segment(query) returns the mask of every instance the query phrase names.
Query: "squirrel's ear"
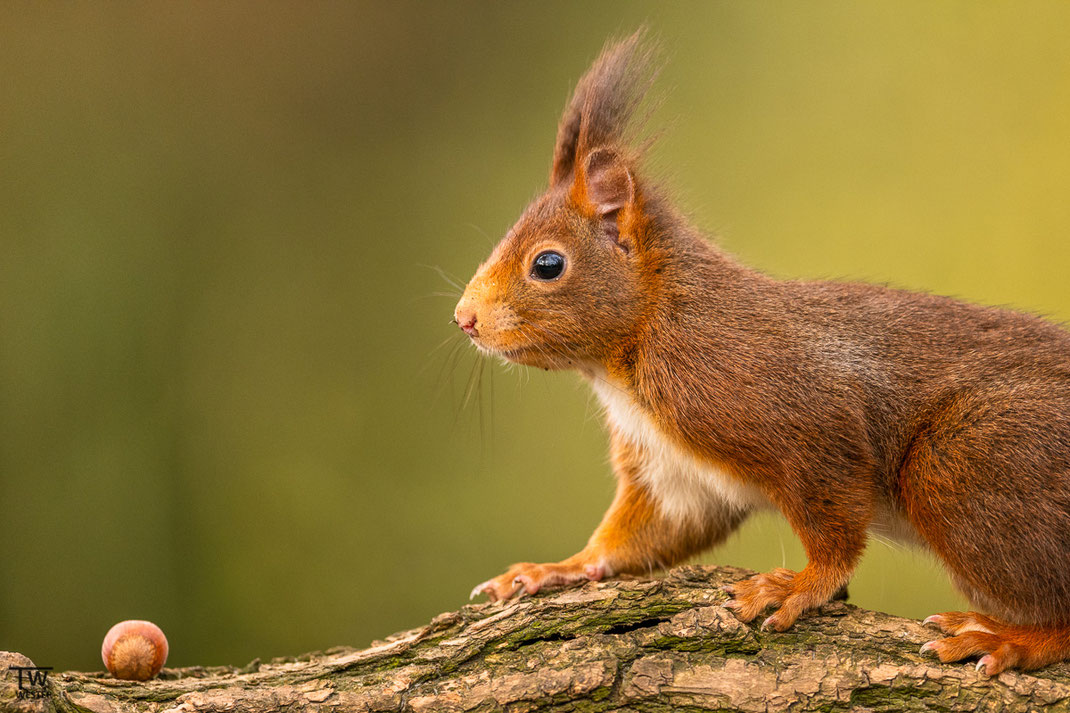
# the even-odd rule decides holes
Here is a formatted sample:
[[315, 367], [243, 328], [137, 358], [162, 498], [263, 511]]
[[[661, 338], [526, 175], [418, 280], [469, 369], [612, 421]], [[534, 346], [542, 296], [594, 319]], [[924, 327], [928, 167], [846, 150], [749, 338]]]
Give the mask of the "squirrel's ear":
[[631, 240], [621, 236], [621, 219], [631, 217], [621, 214], [635, 202], [635, 185], [631, 172], [619, 154], [611, 149], [599, 148], [590, 152], [585, 159], [573, 189], [576, 200], [589, 207], [600, 218], [606, 234], [626, 252], [631, 250]]
[[608, 149], [596, 149], [587, 156], [584, 167], [584, 175], [587, 200], [596, 211], [603, 216], [619, 210], [632, 203], [635, 197], [634, 184], [631, 173], [624, 162], [616, 152]]

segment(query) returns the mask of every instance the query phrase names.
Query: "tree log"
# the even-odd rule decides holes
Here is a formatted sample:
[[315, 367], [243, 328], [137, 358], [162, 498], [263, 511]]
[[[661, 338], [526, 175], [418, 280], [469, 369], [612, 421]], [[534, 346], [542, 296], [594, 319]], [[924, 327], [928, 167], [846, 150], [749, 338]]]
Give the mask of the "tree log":
[[[940, 635], [917, 622], [834, 602], [805, 617], [786, 633], [764, 632], [755, 624], [742, 624], [722, 604], [727, 598], [720, 588], [754, 573], [739, 569], [690, 566], [674, 569], [663, 578], [606, 581], [502, 603], [472, 605], [439, 616], [423, 627], [394, 635], [366, 649], [338, 648], [319, 653], [238, 667], [166, 669], [158, 679], [144, 683], [120, 682], [103, 673], [55, 673], [48, 678], [46, 699], [16, 700], [16, 680], [7, 672], [0, 688], [0, 710], [117, 713], [132, 711], [170, 712], [371, 711], [697, 711], [1070, 711], [1070, 665], [1060, 664], [1032, 673], [1006, 672], [991, 680], [967, 664], [944, 664], [918, 651], [921, 644]], [[17, 654], [0, 654], [2, 668], [29, 663]]]

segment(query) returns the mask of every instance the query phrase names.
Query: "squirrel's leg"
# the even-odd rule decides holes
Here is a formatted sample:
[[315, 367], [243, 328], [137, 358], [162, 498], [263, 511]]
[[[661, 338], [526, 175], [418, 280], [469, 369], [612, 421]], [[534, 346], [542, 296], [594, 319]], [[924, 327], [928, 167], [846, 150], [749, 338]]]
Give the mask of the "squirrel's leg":
[[870, 508], [860, 493], [840, 492], [840, 500], [855, 500], [859, 502], [832, 502], [815, 494], [801, 494], [798, 502], [781, 503], [781, 509], [800, 538], [808, 558], [808, 564], [799, 572], [778, 568], [768, 573], [755, 576], [725, 588], [733, 598], [724, 605], [735, 610], [741, 621], [750, 622], [771, 605], [779, 608], [762, 623], [763, 628], [771, 627], [778, 631], [789, 629], [802, 613], [827, 603], [845, 587], [865, 547]]
[[503, 574], [479, 585], [472, 591], [472, 596], [485, 592], [492, 601], [511, 597], [521, 591], [532, 594], [544, 588], [603, 578], [617, 574], [646, 573], [675, 564], [722, 541], [743, 522], [748, 513], [725, 503], [710, 502], [704, 517], [693, 521], [676, 521], [665, 517], [648, 491], [640, 482], [639, 475], [643, 466], [643, 454], [640, 449], [614, 433], [612, 437], [612, 459], [617, 479], [617, 490], [613, 502], [583, 550], [560, 563], [516, 563]]
[[933, 412], [910, 446], [899, 472], [898, 494], [902, 509], [935, 554], [941, 558], [958, 587], [975, 606], [991, 614], [948, 612], [926, 618], [951, 637], [924, 644], [923, 650], [935, 653], [944, 662], [980, 657], [976, 667], [991, 676], [1009, 668], [1030, 669], [1070, 658], [1070, 560], [1066, 557], [1070, 540], [1070, 458], [1064, 445], [1070, 440], [1070, 398], [1049, 387], [1024, 384], [1013, 387], [991, 387], [989, 391], [956, 394]]

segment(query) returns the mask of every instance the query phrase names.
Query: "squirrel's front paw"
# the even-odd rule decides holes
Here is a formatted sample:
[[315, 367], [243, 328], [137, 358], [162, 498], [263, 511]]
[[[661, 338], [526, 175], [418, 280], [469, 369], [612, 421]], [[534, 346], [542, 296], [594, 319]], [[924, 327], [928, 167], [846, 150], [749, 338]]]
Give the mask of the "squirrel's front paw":
[[832, 572], [808, 568], [798, 573], [781, 568], [736, 583], [725, 588], [732, 598], [723, 605], [735, 611], [740, 621], [749, 622], [768, 607], [775, 606], [778, 610], [763, 621], [762, 629], [772, 628], [777, 631], [784, 631], [791, 627], [802, 613], [827, 603], [837, 591], [845, 589], [841, 579]]
[[[726, 607], [734, 610], [741, 621], [749, 622], [765, 609], [771, 606], [782, 607], [793, 593], [793, 583], [797, 573], [784, 569], [776, 569], [768, 573], [757, 575], [724, 588], [733, 598], [725, 603]], [[770, 617], [763, 623], [763, 627], [773, 626], [778, 630], [784, 630], [792, 625], [799, 613], [788, 611], [784, 621], [775, 619], [776, 615]]]
[[491, 601], [509, 599], [521, 591], [525, 594], [534, 594], [544, 588], [565, 586], [580, 582], [601, 580], [606, 574], [606, 569], [602, 564], [579, 561], [568, 560], [558, 563], [518, 563], [509, 568], [506, 573], [478, 585], [472, 590], [470, 598], [485, 593]]

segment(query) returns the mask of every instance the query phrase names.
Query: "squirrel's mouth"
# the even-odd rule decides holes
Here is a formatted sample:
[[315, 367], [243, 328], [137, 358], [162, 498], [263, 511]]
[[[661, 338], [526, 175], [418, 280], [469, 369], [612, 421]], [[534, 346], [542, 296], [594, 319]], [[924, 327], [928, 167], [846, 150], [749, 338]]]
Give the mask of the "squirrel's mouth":
[[[513, 339], [502, 339], [505, 335], [490, 334], [482, 335], [469, 334], [470, 342], [481, 352], [489, 356], [497, 356], [510, 363], [546, 369], [568, 369], [574, 367], [574, 360], [563, 354], [554, 345], [538, 343], [508, 344]], [[501, 345], [500, 341], [507, 341]]]
[[509, 361], [520, 363], [526, 363], [525, 358], [541, 353], [548, 358], [549, 354], [545, 348], [538, 345], [508, 346], [497, 346], [487, 343], [480, 339], [475, 335], [470, 335], [470, 342], [480, 351], [488, 355], [501, 357]]
[[549, 350], [542, 345], [526, 343], [519, 344], [511, 343], [516, 341], [512, 336], [498, 332], [489, 332], [482, 334], [474, 330], [468, 334], [471, 343], [482, 352], [490, 355], [499, 356], [513, 361], [527, 354], [542, 352], [547, 355]]
[[575, 367], [574, 360], [560, 354], [555, 350], [543, 345], [529, 345], [496, 352], [499, 356], [512, 363], [545, 369], [570, 369]]
[[541, 348], [530, 346], [508, 347], [499, 347], [486, 344], [473, 337], [470, 340], [473, 345], [482, 352], [488, 355], [501, 357], [511, 361], [518, 361], [525, 355], [537, 352]]

